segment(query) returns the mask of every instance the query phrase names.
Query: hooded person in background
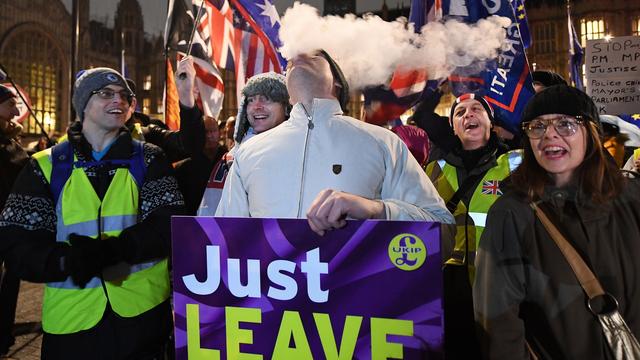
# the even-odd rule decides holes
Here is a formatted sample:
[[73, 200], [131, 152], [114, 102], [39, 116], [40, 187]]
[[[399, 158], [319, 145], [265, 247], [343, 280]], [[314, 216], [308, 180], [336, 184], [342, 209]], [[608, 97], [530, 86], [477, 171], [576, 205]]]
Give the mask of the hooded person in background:
[[390, 129], [397, 135], [398, 135], [407, 146], [414, 157], [422, 167], [426, 166], [429, 153], [430, 143], [429, 139], [425, 131], [422, 129], [412, 125], [398, 125]]
[[[3, 208], [20, 171], [28, 161], [28, 155], [15, 138], [22, 127], [11, 120], [20, 114], [16, 104], [16, 94], [10, 89], [0, 84], [0, 212]], [[3, 270], [3, 247], [0, 243], [0, 355], [7, 353], [15, 340], [12, 332], [15, 316], [19, 287], [19, 277], [8, 267]]]
[[42, 315], [43, 336], [41, 354], [43, 359], [156, 359], [162, 356], [172, 329], [171, 309], [169, 299], [170, 289], [167, 258], [170, 253], [170, 216], [183, 214], [184, 203], [170, 166], [161, 149], [153, 145], [134, 140], [124, 124], [137, 102], [121, 74], [111, 68], [95, 68], [81, 73], [75, 82], [73, 102], [78, 120], [69, 125], [68, 139], [49, 149], [36, 153], [20, 173], [0, 215], [0, 246], [6, 250], [6, 260], [20, 278], [28, 281], [46, 283]]
[[234, 154], [242, 143], [257, 134], [262, 133], [275, 127], [288, 119], [291, 108], [289, 101], [289, 95], [285, 83], [285, 76], [273, 72], [256, 75], [250, 78], [243, 89], [241, 103], [237, 118], [234, 119], [235, 127], [235, 146], [213, 166], [198, 212], [198, 216], [213, 216], [219, 203], [225, 183], [227, 174], [233, 162]]
[[342, 115], [349, 101], [348, 85], [339, 67], [324, 50], [299, 55], [289, 61], [286, 78], [287, 87], [293, 106], [289, 120], [272, 130], [255, 136], [241, 145], [236, 154], [216, 215], [225, 216], [295, 218], [307, 218], [311, 229], [321, 235], [331, 229], [343, 227], [348, 219], [373, 219], [423, 220], [452, 223], [453, 219], [430, 182], [405, 145], [396, 135], [385, 129]]
[[477, 244], [485, 226], [486, 214], [493, 203], [501, 196], [503, 191], [501, 184], [519, 164], [521, 160], [521, 153], [517, 151], [505, 152], [505, 147], [499, 141], [493, 129], [493, 109], [483, 96], [475, 93], [462, 94], [455, 100], [451, 108], [449, 122], [457, 141], [457, 145], [441, 159], [430, 162], [426, 168], [426, 172], [456, 220], [457, 227], [452, 253], [447, 255], [443, 272], [444, 282], [445, 338], [445, 354], [447, 359], [474, 359], [480, 357], [480, 348], [476, 339], [471, 286], [475, 275], [474, 262]]

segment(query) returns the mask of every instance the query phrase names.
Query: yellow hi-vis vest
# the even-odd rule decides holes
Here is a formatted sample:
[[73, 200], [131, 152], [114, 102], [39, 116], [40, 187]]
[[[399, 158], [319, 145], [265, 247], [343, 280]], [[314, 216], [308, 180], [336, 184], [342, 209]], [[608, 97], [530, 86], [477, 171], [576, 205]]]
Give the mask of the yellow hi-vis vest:
[[[454, 249], [451, 257], [445, 263], [451, 265], [461, 266], [468, 263], [470, 279], [473, 280], [475, 273], [474, 261], [478, 243], [485, 226], [487, 214], [489, 209], [502, 193], [499, 183], [518, 167], [522, 160], [522, 151], [516, 150], [501, 155], [497, 160], [497, 165], [487, 171], [476, 187], [470, 200], [468, 210], [462, 199], [459, 201], [453, 214], [456, 221], [456, 231]], [[459, 186], [456, 169], [444, 160], [432, 161], [427, 165], [426, 172], [446, 204], [453, 197]]]
[[[169, 296], [169, 284], [167, 258], [133, 265], [121, 263], [103, 270], [101, 276], [92, 278], [83, 290], [76, 286], [68, 276], [65, 281], [46, 283], [42, 313], [42, 323], [44, 331], [53, 334], [68, 334], [92, 328], [100, 321], [109, 302], [114, 312], [125, 318], [137, 316], [164, 302]], [[69, 234], [74, 233], [95, 238], [99, 236], [118, 236], [122, 230], [138, 223], [138, 211], [139, 193], [138, 186], [128, 169], [124, 168], [117, 169], [101, 202], [82, 167], [73, 167], [71, 173], [64, 185], [55, 205], [57, 220], [57, 230], [56, 237], [58, 242], [67, 242]], [[52, 166], [52, 148], [37, 153], [33, 155], [47, 180], [51, 184]]]

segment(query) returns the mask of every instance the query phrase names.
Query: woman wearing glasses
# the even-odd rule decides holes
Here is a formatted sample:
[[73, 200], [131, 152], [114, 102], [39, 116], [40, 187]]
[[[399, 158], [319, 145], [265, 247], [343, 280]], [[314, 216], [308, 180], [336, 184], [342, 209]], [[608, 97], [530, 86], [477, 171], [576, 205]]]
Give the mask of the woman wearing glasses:
[[598, 320], [587, 307], [587, 298], [567, 261], [532, 210], [530, 203], [534, 202], [543, 209], [588, 265], [607, 292], [617, 299], [620, 313], [637, 338], [640, 334], [640, 193], [636, 179], [626, 180], [603, 148], [600, 137], [601, 127], [596, 106], [586, 94], [570, 86], [558, 85], [546, 89], [533, 97], [523, 111], [523, 129], [526, 134], [523, 163], [512, 175], [513, 191], [496, 201], [489, 214], [476, 260], [477, 273], [474, 288], [474, 304], [484, 357], [492, 359], [528, 359], [534, 354], [541, 359], [608, 359], [612, 357]]

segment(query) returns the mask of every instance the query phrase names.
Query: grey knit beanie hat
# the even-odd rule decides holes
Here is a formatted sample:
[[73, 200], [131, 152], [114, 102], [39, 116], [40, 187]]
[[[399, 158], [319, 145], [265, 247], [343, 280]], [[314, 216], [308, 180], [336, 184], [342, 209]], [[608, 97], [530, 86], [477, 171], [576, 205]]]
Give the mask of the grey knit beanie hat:
[[242, 90], [242, 94], [241, 105], [238, 114], [236, 124], [237, 130], [234, 138], [239, 142], [241, 141], [250, 126], [246, 112], [247, 102], [247, 98], [256, 95], [263, 95], [275, 102], [281, 103], [285, 109], [285, 115], [287, 118], [291, 108], [289, 101], [289, 95], [286, 86], [284, 75], [273, 72], [268, 72], [255, 75], [248, 80], [245, 86]]
[[117, 85], [122, 87], [129, 91], [133, 94], [126, 81], [122, 75], [117, 71], [113, 69], [104, 67], [100, 67], [81, 71], [77, 74], [74, 87], [74, 91], [72, 101], [74, 107], [77, 115], [82, 122], [84, 119], [84, 111], [87, 103], [92, 94], [93, 91], [99, 90], [108, 85]]

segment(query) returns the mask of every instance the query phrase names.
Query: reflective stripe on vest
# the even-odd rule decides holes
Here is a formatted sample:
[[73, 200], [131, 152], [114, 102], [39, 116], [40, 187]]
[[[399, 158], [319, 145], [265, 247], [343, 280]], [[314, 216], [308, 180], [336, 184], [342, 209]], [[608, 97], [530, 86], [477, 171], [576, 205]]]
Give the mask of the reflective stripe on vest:
[[[49, 334], [68, 334], [92, 328], [101, 320], [108, 301], [114, 312], [123, 317], [132, 317], [142, 314], [166, 300], [169, 295], [169, 283], [166, 259], [132, 265], [121, 263], [103, 270], [102, 278], [96, 277], [92, 278], [84, 289], [77, 288], [69, 276], [65, 281], [46, 284], [42, 315], [43, 329]], [[131, 173], [125, 168], [118, 168], [101, 202], [83, 169], [75, 167], [64, 185], [56, 205], [57, 225], [57, 241], [65, 242], [71, 232], [96, 238], [100, 236], [118, 236], [122, 230], [138, 222], [138, 187]], [[51, 148], [33, 155], [49, 183], [52, 175]]]
[[510, 173], [514, 172], [519, 166], [521, 164], [522, 160], [522, 153], [519, 151], [511, 151], [507, 153], [508, 155], [509, 169]]
[[[92, 221], [88, 221], [71, 224], [66, 225], [60, 222], [58, 224], [56, 240], [60, 242], [67, 241], [68, 237], [71, 233], [82, 234], [95, 238], [98, 234], [98, 222], [93, 220]], [[137, 215], [129, 215], [119, 216], [113, 215], [115, 216], [102, 216], [102, 232], [110, 232], [119, 231], [124, 225], [124, 228], [131, 227], [137, 223]]]
[[487, 215], [486, 213], [476, 212], [468, 212], [468, 216], [473, 220], [473, 224], [477, 227], [485, 227]]

